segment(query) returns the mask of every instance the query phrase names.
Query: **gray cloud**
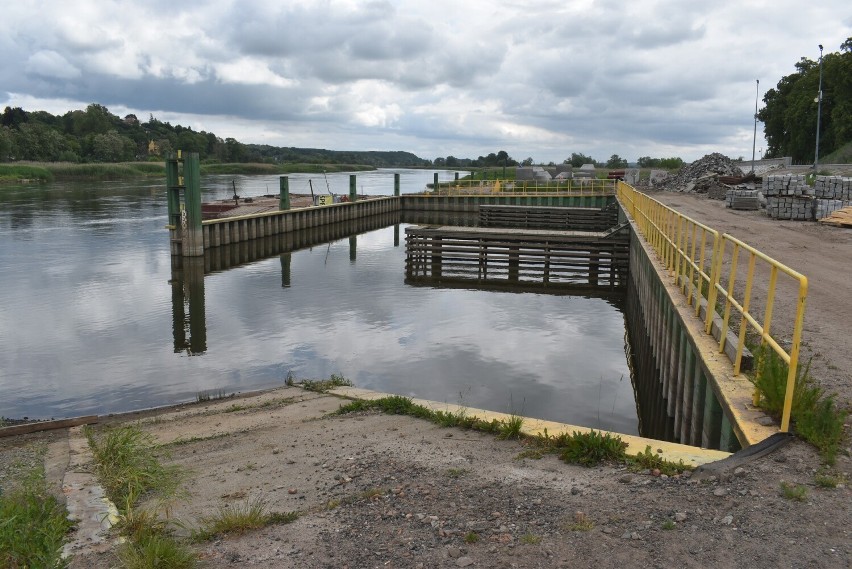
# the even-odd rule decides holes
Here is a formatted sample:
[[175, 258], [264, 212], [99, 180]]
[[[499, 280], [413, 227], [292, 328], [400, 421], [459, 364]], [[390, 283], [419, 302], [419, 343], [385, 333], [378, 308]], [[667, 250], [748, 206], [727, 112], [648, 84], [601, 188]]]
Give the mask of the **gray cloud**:
[[0, 36], [0, 50], [6, 63], [0, 71], [0, 83], [7, 94], [1, 104], [49, 109], [98, 102], [145, 116], [148, 112], [249, 142], [341, 148], [405, 149], [429, 158], [440, 155], [475, 156], [503, 148], [514, 156], [557, 161], [577, 150], [602, 159], [622, 148], [637, 148], [640, 155], [680, 155], [689, 160], [713, 150], [735, 155], [747, 151], [741, 130], [752, 114], [754, 77], [766, 90], [820, 43], [835, 51], [848, 35], [849, 22], [836, 17], [846, 9], [840, 0], [804, 7], [792, 0], [779, 0], [769, 9], [757, 2], [638, 1], [628, 5], [612, 0], [597, 0], [590, 3], [434, 0], [430, 2], [325, 0], [273, 3], [261, 1], [208, 0], [199, 4], [173, 6], [165, 1], [117, 6], [80, 1], [72, 9], [58, 0], [46, 0], [42, 12], [53, 16], [41, 19], [26, 2], [5, 8], [4, 19], [15, 33]]

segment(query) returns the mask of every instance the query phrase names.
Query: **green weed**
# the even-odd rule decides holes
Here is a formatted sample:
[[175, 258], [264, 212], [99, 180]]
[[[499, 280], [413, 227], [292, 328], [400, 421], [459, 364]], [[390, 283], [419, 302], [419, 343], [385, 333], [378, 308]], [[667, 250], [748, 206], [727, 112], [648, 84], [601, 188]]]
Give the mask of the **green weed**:
[[625, 451], [627, 444], [620, 437], [592, 430], [587, 433], [576, 432], [565, 438], [563, 443], [559, 446], [560, 457], [563, 461], [589, 467], [599, 464], [606, 461], [615, 462], [624, 460], [626, 456]]
[[[843, 428], [848, 412], [838, 408], [833, 395], [826, 395], [810, 376], [810, 362], [803, 369], [797, 370], [791, 414], [797, 434], [818, 448], [826, 464], [834, 464], [843, 438]], [[753, 350], [756, 355], [755, 373], [751, 379], [759, 393], [759, 406], [768, 413], [776, 418], [780, 417], [784, 406], [787, 378], [789, 367], [770, 347], [762, 346]]]
[[326, 393], [331, 390], [338, 387], [352, 387], [354, 383], [339, 374], [332, 374], [328, 380], [305, 380], [299, 383], [300, 386], [306, 390], [319, 393]]
[[817, 487], [825, 489], [832, 489], [836, 488], [839, 484], [843, 483], [845, 479], [842, 475], [834, 475], [826, 473], [815, 475], [815, 483]]
[[282, 524], [291, 523], [300, 517], [298, 512], [278, 513], [269, 513], [267, 502], [260, 497], [236, 504], [220, 506], [216, 514], [200, 519], [200, 528], [194, 532], [192, 536], [195, 541], [205, 541], [227, 535], [240, 535], [252, 530], [262, 528], [272, 524]]
[[781, 482], [780, 486], [781, 494], [786, 499], [800, 502], [805, 500], [807, 493], [807, 488], [801, 485], [789, 484], [785, 482]]
[[498, 429], [497, 438], [504, 440], [520, 438], [523, 424], [523, 417], [512, 414], [508, 420], [501, 423]]
[[39, 466], [33, 470], [23, 473], [24, 481], [19, 487], [7, 493], [0, 492], [0, 567], [20, 568], [29, 567], [43, 567], [47, 568], [66, 567], [68, 563], [61, 558], [61, 552], [66, 536], [72, 525], [66, 518], [67, 514], [61, 504], [49, 493], [45, 479], [43, 466]]
[[96, 461], [96, 473], [108, 496], [125, 514], [144, 493], [154, 491], [163, 498], [175, 496], [183, 477], [179, 468], [162, 466], [155, 452], [156, 446], [154, 437], [133, 426], [122, 426], [109, 429], [99, 435], [88, 426], [84, 431]]
[[448, 477], [453, 478], [459, 478], [463, 476], [468, 473], [468, 470], [463, 468], [449, 468], [446, 473]]
[[480, 542], [480, 536], [476, 532], [472, 531], [466, 533], [464, 537], [464, 542], [468, 544], [474, 544]]
[[542, 541], [542, 537], [531, 533], [523, 534], [519, 539], [520, 543], [525, 544], [533, 545], [538, 544]]
[[197, 559], [195, 554], [190, 548], [168, 535], [149, 535], [138, 541], [128, 541], [123, 544], [118, 551], [118, 557], [124, 569], [157, 569], [161, 568], [178, 569], [191, 569], [197, 565]]
[[663, 522], [661, 526], [663, 530], [671, 530], [675, 529], [676, 525], [676, 522], [668, 519]]
[[694, 467], [684, 464], [682, 460], [677, 463], [663, 459], [661, 456], [651, 451], [651, 447], [648, 445], [643, 452], [639, 453], [635, 456], [626, 458], [626, 460], [633, 470], [641, 470], [646, 469], [653, 470], [657, 469], [663, 474], [671, 476], [682, 473], [687, 470], [693, 470]]

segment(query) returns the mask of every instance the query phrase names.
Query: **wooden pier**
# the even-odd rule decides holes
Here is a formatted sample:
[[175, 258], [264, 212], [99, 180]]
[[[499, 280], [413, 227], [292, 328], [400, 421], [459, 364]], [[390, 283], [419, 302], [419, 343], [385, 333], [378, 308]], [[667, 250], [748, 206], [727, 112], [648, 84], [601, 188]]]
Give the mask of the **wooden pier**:
[[602, 209], [596, 208], [568, 207], [547, 207], [504, 205], [480, 205], [479, 210], [479, 227], [488, 227], [594, 231], [605, 231], [618, 224], [618, 211], [614, 203]]
[[629, 253], [629, 238], [619, 232], [532, 230], [527, 229], [437, 226], [427, 227], [419, 226], [406, 228], [406, 282], [413, 284], [447, 284], [474, 283], [481, 285], [522, 285], [528, 287], [534, 283], [543, 288], [574, 286], [615, 289], [625, 285], [628, 273]]

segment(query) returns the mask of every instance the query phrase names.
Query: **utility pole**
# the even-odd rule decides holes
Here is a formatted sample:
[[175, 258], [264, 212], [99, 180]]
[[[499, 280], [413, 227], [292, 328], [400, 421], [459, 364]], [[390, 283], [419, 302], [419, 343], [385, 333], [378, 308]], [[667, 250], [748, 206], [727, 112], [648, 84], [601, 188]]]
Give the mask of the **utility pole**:
[[819, 158], [820, 125], [821, 119], [822, 86], [823, 68], [823, 45], [819, 44], [820, 55], [819, 64], [820, 73], [819, 78], [819, 87], [817, 100], [818, 104], [818, 110], [816, 134], [816, 145], [814, 167], [814, 173], [816, 174], [818, 168]]
[[756, 97], [755, 102], [754, 125], [753, 150], [752, 161], [752, 167], [751, 172], [754, 173], [755, 171], [755, 158], [756, 136], [756, 131], [758, 116], [758, 109], [759, 87], [759, 79], [756, 79]]

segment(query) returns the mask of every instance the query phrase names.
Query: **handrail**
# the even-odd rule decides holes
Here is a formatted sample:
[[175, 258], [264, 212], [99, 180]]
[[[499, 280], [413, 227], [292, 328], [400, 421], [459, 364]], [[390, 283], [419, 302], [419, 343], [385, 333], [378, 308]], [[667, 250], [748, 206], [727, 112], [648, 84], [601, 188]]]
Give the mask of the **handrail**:
[[[789, 366], [781, 422], [781, 431], [788, 432], [796, 380], [808, 284], [805, 276], [728, 234], [723, 234], [684, 215], [619, 180], [616, 193], [621, 204], [635, 222], [639, 231], [657, 253], [666, 270], [672, 274], [675, 283], [686, 297], [688, 305], [693, 305], [697, 317], [700, 313], [700, 300], [706, 297], [707, 305], [704, 327], [707, 334], [711, 333], [717, 300], [724, 302], [719, 340], [719, 351], [724, 352], [731, 321], [731, 309], [740, 315], [736, 354], [733, 362], [733, 375], [740, 375], [747, 331], [750, 326], [761, 337], [761, 346], [769, 346]], [[779, 273], [789, 276], [798, 285], [796, 298], [797, 308], [792, 328], [792, 340], [789, 352], [782, 347], [777, 335], [770, 332], [777, 293]], [[751, 306], [756, 267], [758, 260], [767, 265], [769, 275], [762, 322], [753, 312]], [[741, 250], [748, 254], [748, 272], [744, 283], [738, 283], [737, 276]], [[729, 242], [731, 246], [730, 258], [725, 258]], [[758, 393], [755, 389], [754, 402], [758, 403]], [[721, 284], [727, 279], [727, 287]]]
[[498, 196], [502, 195], [510, 196], [613, 196], [616, 190], [615, 180], [588, 178], [580, 178], [561, 181], [546, 181], [532, 180], [528, 181], [508, 180], [458, 180], [446, 182], [439, 182], [438, 187], [423, 195], [432, 196]]

